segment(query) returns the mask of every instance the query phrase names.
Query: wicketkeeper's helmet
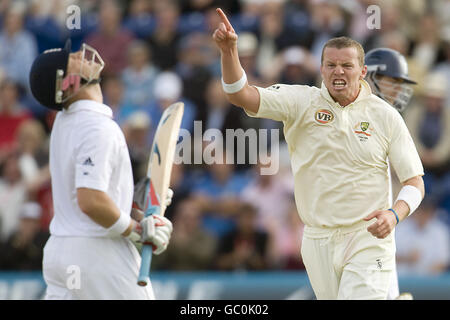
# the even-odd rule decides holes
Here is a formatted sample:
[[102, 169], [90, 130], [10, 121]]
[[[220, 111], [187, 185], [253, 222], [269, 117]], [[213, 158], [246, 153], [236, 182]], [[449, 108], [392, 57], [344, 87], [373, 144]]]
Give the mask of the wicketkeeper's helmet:
[[[366, 53], [365, 58], [365, 65], [367, 65], [367, 74], [366, 79], [370, 83], [374, 93], [394, 106], [400, 112], [404, 110], [408, 103], [413, 93], [411, 85], [418, 84], [408, 76], [408, 65], [404, 56], [395, 50], [387, 48], [377, 48]], [[392, 78], [398, 81], [393, 81], [387, 78], [377, 77], [381, 75]]]

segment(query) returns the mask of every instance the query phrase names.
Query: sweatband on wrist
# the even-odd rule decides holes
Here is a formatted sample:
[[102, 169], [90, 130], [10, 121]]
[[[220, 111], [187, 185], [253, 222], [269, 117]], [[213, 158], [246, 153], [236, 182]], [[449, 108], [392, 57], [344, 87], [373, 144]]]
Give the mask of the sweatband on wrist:
[[110, 227], [108, 229], [108, 233], [112, 236], [118, 236], [122, 235], [122, 233], [126, 231], [129, 226], [131, 219], [130, 215], [129, 214], [121, 213], [118, 220]]
[[399, 219], [398, 215], [394, 209], [391, 208], [389, 209], [388, 210], [394, 213], [397, 223], [398, 224], [399, 223]]
[[242, 76], [239, 80], [235, 82], [230, 84], [226, 84], [223, 79], [223, 77], [221, 78], [222, 84], [223, 89], [225, 93], [229, 94], [233, 94], [239, 91], [244, 87], [247, 82], [247, 78], [246, 74], [244, 70], [241, 71], [243, 71], [243, 75]]
[[417, 188], [413, 186], [409, 185], [404, 185], [406, 186], [403, 186], [399, 193], [397, 198], [396, 201], [402, 200], [406, 202], [407, 203], [409, 207], [409, 211], [408, 216], [412, 214], [418, 207], [420, 204], [422, 200], [422, 195], [421, 191]]

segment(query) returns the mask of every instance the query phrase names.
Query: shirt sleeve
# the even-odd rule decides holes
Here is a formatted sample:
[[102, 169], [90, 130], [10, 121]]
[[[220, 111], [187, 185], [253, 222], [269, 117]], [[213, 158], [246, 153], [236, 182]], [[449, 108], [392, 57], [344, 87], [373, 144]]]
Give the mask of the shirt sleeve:
[[260, 104], [257, 114], [244, 109], [247, 114], [251, 117], [264, 118], [280, 121], [287, 122], [296, 118], [303, 102], [310, 101], [308, 86], [289, 85], [281, 84], [276, 84], [267, 88], [255, 87], [259, 92], [260, 96]]
[[79, 143], [75, 155], [75, 188], [87, 188], [107, 192], [114, 166], [114, 162], [118, 157], [118, 152], [117, 141], [113, 132], [101, 125], [97, 125], [81, 129], [79, 133], [80, 138], [78, 139]]
[[389, 159], [401, 183], [416, 176], [422, 176], [424, 173], [423, 167], [414, 142], [404, 121], [400, 114], [394, 110], [393, 113], [393, 119], [389, 123], [391, 131], [391, 139], [388, 154]]

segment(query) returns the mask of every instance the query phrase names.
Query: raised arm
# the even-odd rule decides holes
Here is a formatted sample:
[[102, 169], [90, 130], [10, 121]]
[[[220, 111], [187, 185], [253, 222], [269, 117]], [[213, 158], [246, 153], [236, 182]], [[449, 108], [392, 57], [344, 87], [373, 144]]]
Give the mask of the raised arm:
[[237, 106], [242, 107], [251, 112], [257, 113], [259, 107], [260, 99], [258, 90], [254, 87], [249, 85], [244, 77], [245, 73], [240, 63], [238, 54], [237, 45], [238, 37], [224, 12], [219, 8], [216, 10], [222, 21], [214, 32], [212, 37], [219, 49], [221, 54], [221, 61], [222, 79], [226, 86], [229, 85], [229, 93], [225, 92], [229, 102]]

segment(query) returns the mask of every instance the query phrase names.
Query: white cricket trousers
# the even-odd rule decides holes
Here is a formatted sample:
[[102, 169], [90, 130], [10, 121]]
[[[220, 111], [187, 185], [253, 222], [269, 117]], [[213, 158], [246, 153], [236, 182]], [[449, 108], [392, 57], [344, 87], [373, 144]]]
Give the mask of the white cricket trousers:
[[358, 299], [367, 300], [374, 300], [387, 299], [389, 289], [395, 275], [395, 245], [394, 232], [384, 239], [377, 239], [366, 229], [374, 220], [368, 222], [364, 221], [348, 227], [336, 228], [317, 228], [305, 226], [301, 251], [304, 264], [311, 284], [317, 299], [333, 300], [337, 299], [354, 300]]
[[138, 286], [137, 281], [141, 258], [138, 251], [130, 240], [123, 238], [59, 237], [51, 235], [44, 248], [43, 269], [44, 279], [47, 285], [45, 299], [52, 300], [131, 300], [154, 299], [154, 294], [150, 283], [145, 287]]

